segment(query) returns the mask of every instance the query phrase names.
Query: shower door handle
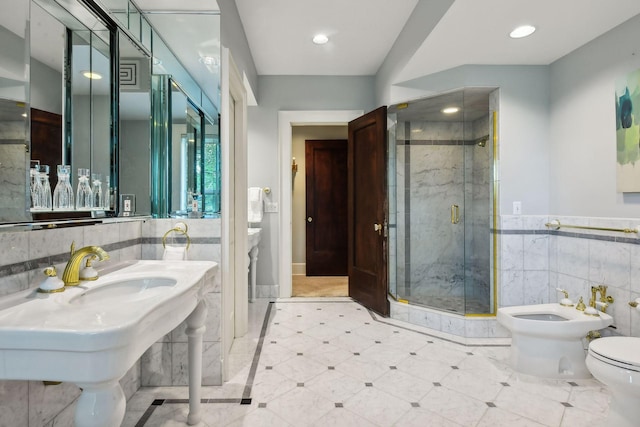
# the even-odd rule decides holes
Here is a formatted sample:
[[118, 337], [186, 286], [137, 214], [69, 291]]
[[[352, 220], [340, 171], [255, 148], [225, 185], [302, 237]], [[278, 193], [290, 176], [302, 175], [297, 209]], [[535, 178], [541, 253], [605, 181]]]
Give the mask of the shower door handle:
[[454, 204], [452, 205], [451, 206], [451, 223], [454, 224], [458, 224], [459, 222], [459, 206]]

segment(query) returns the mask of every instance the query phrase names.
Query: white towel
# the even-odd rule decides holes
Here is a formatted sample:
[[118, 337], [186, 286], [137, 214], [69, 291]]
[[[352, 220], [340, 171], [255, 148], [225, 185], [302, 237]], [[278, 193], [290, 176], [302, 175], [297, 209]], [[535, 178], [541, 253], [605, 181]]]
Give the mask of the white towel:
[[263, 213], [263, 192], [262, 188], [258, 187], [250, 187], [248, 190], [248, 223], [259, 223], [262, 221]]
[[187, 251], [186, 246], [173, 246], [167, 245], [164, 250], [162, 260], [187, 260]]

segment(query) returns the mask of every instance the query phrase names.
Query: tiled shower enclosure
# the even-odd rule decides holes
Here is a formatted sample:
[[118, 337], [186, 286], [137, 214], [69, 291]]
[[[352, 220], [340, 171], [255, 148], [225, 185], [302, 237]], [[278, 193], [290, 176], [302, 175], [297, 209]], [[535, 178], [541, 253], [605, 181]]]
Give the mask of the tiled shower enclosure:
[[[466, 90], [418, 101], [403, 108], [389, 108], [396, 125], [391, 129], [390, 154], [390, 188], [390, 207], [395, 214], [391, 216], [391, 260], [396, 266], [391, 278], [391, 289], [396, 291], [396, 297], [420, 305], [461, 314], [491, 313], [491, 188], [493, 157], [493, 145], [490, 136], [489, 90]], [[447, 115], [441, 111], [448, 106], [459, 106], [458, 112]]]

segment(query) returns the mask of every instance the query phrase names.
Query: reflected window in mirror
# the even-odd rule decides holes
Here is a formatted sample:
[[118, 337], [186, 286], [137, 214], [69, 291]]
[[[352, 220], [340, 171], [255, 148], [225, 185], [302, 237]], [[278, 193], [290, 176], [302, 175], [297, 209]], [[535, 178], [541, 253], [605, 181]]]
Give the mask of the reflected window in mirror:
[[210, 119], [205, 117], [201, 110], [194, 105], [175, 82], [170, 84], [171, 126], [171, 166], [170, 215], [177, 217], [186, 216], [196, 218], [212, 216], [220, 212], [220, 153], [219, 134], [217, 123]]
[[219, 121], [217, 117], [215, 121], [205, 116], [204, 148], [203, 153], [204, 157], [202, 161], [203, 165], [203, 203], [205, 213], [219, 214], [221, 209], [221, 173], [220, 150], [219, 127]]

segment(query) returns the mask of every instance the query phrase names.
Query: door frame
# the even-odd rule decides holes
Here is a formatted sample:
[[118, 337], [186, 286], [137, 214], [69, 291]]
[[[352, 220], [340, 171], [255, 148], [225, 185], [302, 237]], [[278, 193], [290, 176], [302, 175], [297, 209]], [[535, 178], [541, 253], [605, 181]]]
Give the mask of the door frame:
[[[248, 265], [247, 234], [247, 97], [242, 78], [229, 49], [223, 46], [221, 50], [221, 93], [220, 126], [222, 180], [221, 233], [221, 265], [219, 266], [221, 274], [221, 317], [222, 334], [221, 339], [222, 373], [223, 381], [227, 380], [229, 375], [229, 353], [233, 340], [227, 334], [233, 326], [234, 338], [244, 336], [248, 328], [248, 297], [247, 274]], [[234, 130], [233, 128], [234, 142], [230, 141], [231, 133], [229, 116], [230, 112], [229, 103], [235, 100]], [[230, 149], [233, 150], [234, 163], [230, 161]], [[229, 245], [230, 240], [234, 241], [233, 249]], [[234, 205], [230, 206], [230, 199], [234, 199]]]
[[278, 271], [279, 297], [284, 298], [290, 298], [292, 294], [292, 195], [291, 187], [292, 173], [291, 167], [292, 149], [292, 126], [344, 126], [356, 118], [364, 114], [364, 110], [322, 110], [318, 111], [278, 111], [279, 153], [279, 161], [280, 169], [278, 187], [281, 203], [279, 221], [278, 246], [278, 255], [279, 261]]

